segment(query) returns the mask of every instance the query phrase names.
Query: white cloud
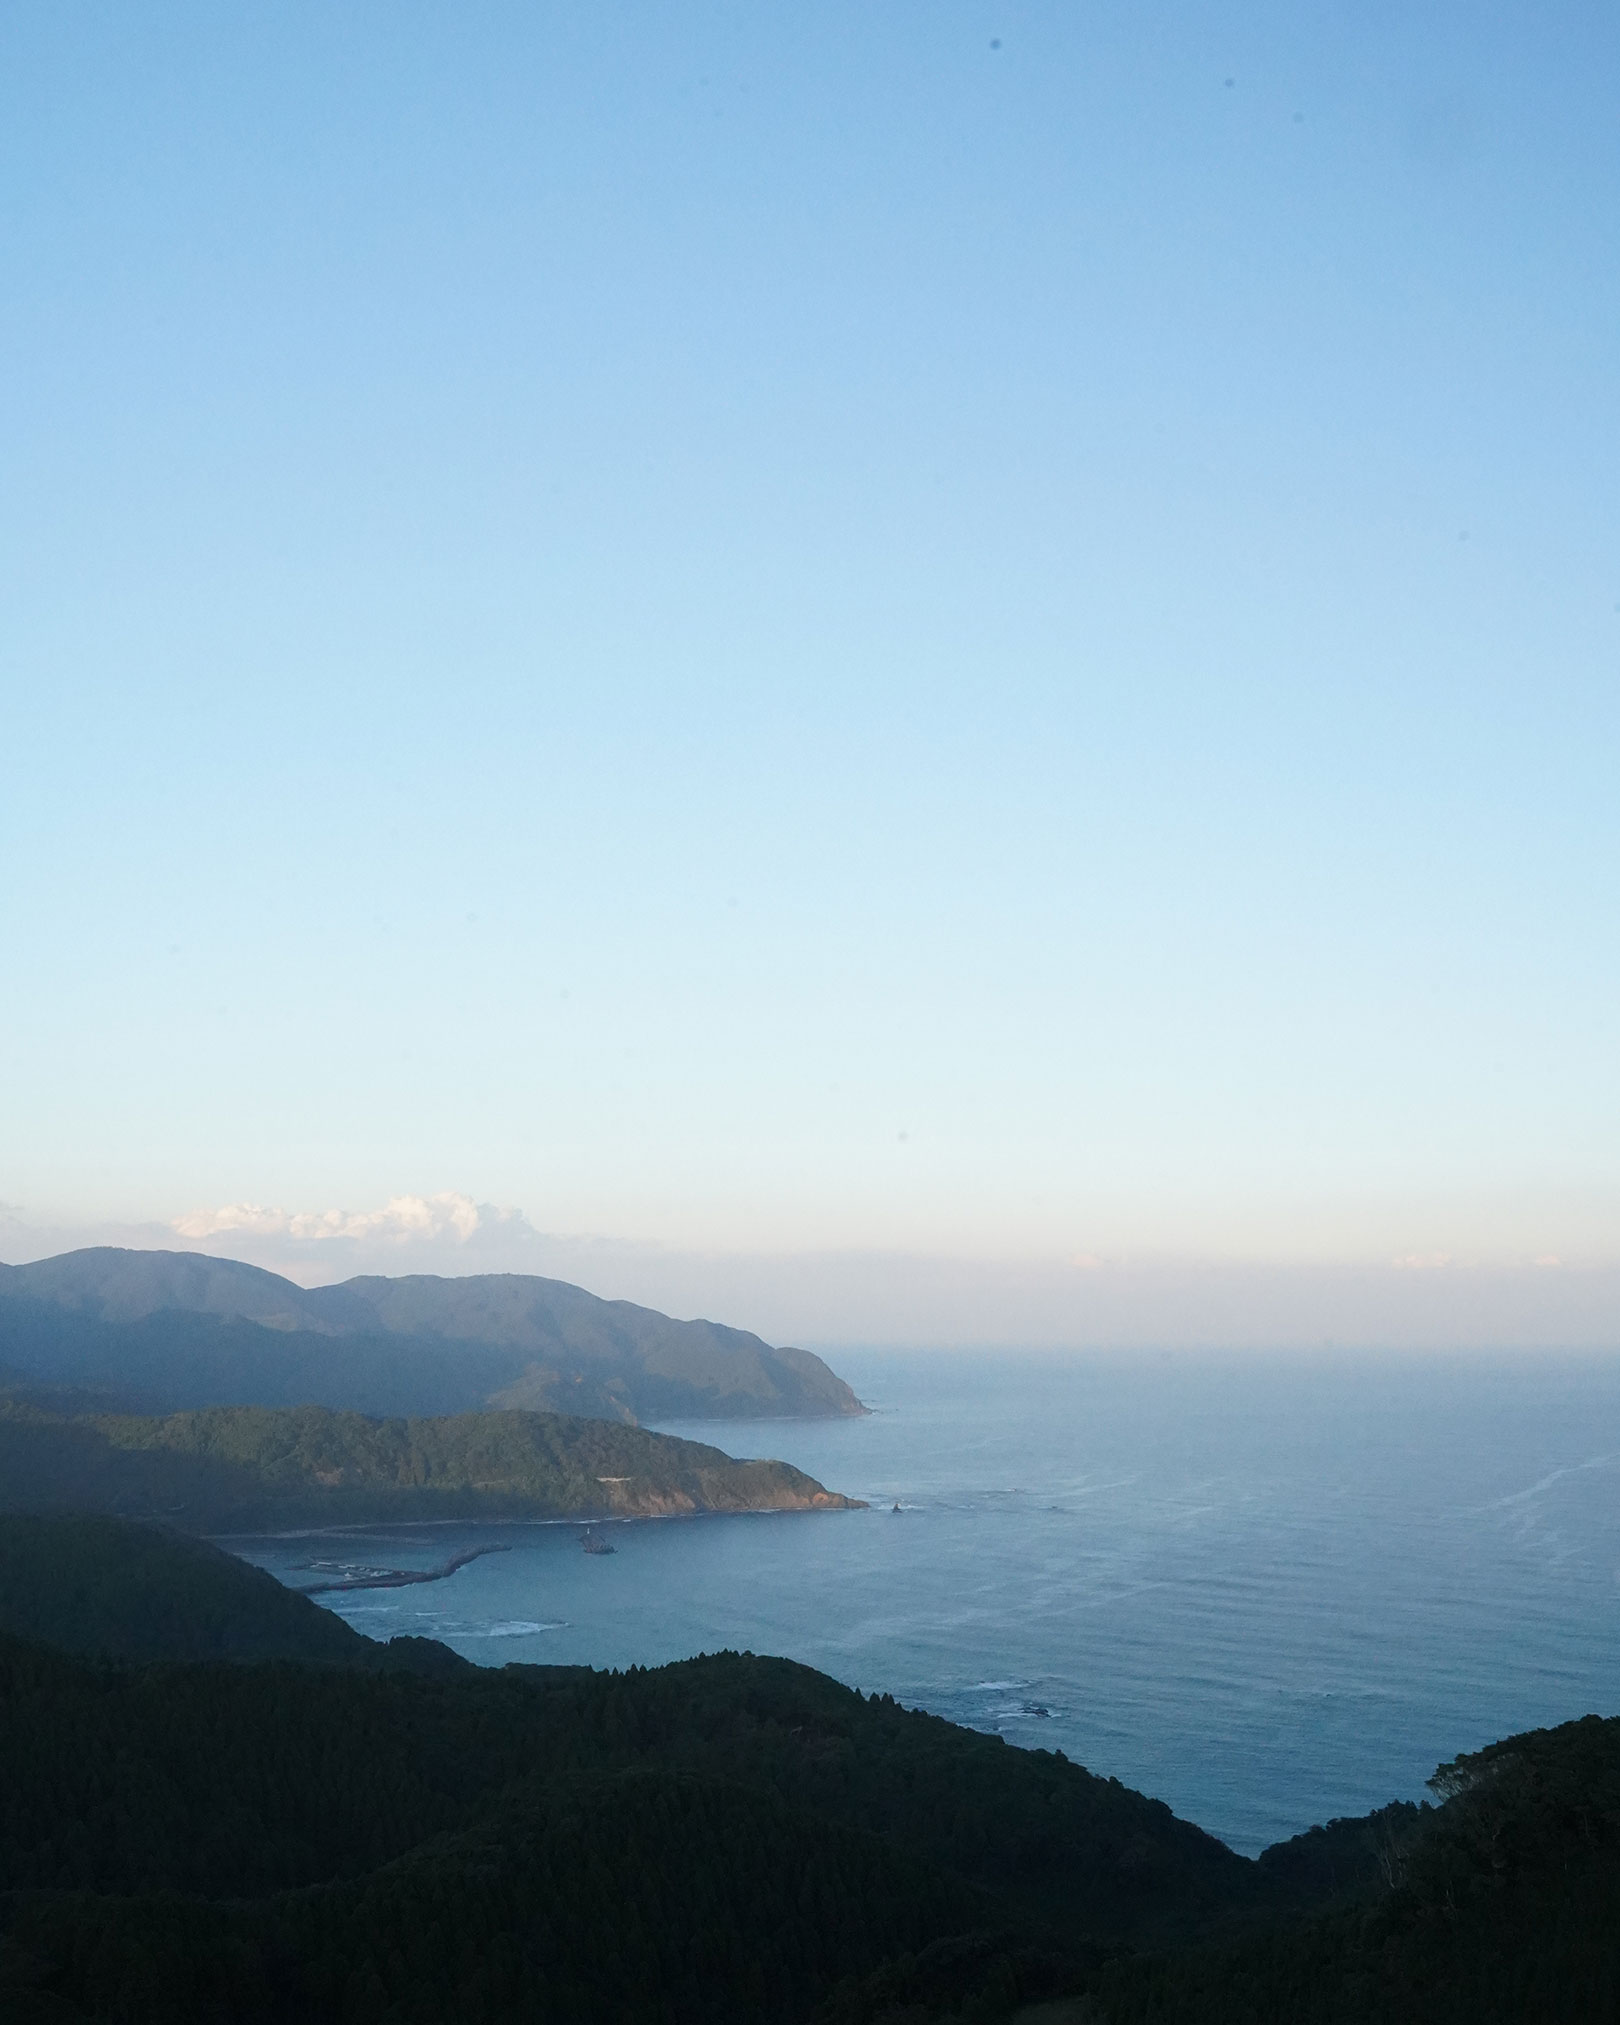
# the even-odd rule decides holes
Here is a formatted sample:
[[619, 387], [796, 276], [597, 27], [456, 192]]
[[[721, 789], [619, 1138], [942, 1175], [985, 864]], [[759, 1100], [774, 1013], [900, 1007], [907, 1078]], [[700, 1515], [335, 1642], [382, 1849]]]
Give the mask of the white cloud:
[[479, 1202], [462, 1192], [395, 1195], [379, 1208], [332, 1208], [295, 1210], [244, 1201], [194, 1210], [165, 1225], [163, 1243], [241, 1259], [274, 1270], [305, 1284], [318, 1284], [359, 1274], [511, 1272], [555, 1273], [550, 1257], [555, 1246], [517, 1209]]
[[363, 1211], [335, 1209], [294, 1213], [244, 1202], [194, 1211], [174, 1220], [172, 1227], [178, 1236], [198, 1241], [228, 1235], [291, 1239], [302, 1243], [341, 1240], [369, 1243], [467, 1242], [482, 1231], [524, 1223], [521, 1212], [480, 1205], [462, 1193], [442, 1192], [430, 1196], [406, 1195], [392, 1197], [382, 1209]]

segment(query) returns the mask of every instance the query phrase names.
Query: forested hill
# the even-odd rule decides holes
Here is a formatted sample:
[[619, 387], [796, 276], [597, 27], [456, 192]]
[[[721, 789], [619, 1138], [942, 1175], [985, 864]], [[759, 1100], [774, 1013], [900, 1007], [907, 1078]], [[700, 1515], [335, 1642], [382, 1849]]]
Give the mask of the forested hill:
[[514, 1410], [432, 1419], [379, 1419], [322, 1408], [215, 1408], [164, 1416], [97, 1413], [70, 1415], [0, 1395], [0, 1512], [81, 1511], [161, 1518], [197, 1534], [426, 1519], [682, 1516], [699, 1512], [849, 1509], [853, 1503], [783, 1462], [736, 1460], [713, 1447], [602, 1421]]
[[[725, 1655], [621, 1675], [566, 1668], [465, 1669], [441, 1680], [394, 1666], [193, 1664], [116, 1668], [0, 1637], [0, 2014], [11, 2021], [450, 2021], [794, 2025], [845, 1992], [865, 2016], [862, 1978], [923, 1956], [1040, 1996], [1060, 1987], [1090, 1947], [1191, 1929], [1251, 1892], [1255, 1868], [1156, 1803], [1047, 1753], [1030, 1753], [849, 1689], [790, 1662]], [[192, 1594], [198, 1570], [179, 1542], [145, 1547], [148, 1602], [172, 1546], [174, 1597]], [[69, 1561], [43, 1521], [17, 1550]], [[171, 1651], [187, 1651], [183, 1611], [166, 1611]]]
[[199, 1254], [94, 1247], [21, 1266], [0, 1266], [0, 1363], [38, 1383], [107, 1387], [168, 1409], [222, 1404], [322, 1404], [373, 1413], [436, 1414], [499, 1406], [543, 1409], [621, 1420], [852, 1415], [864, 1410], [852, 1390], [813, 1354], [705, 1320], [680, 1321], [628, 1302], [603, 1300], [567, 1283], [526, 1275], [368, 1277], [310, 1290], [263, 1269]]
[[[0, 2010], [9, 2025], [453, 2025], [546, 2019], [567, 2025], [1010, 2025], [1033, 2002], [1070, 2025], [1577, 2025], [1615, 2017], [1620, 1975], [1620, 1723], [1595, 1718], [1512, 1739], [1441, 1769], [1436, 1808], [1400, 1807], [1312, 1832], [1249, 1863], [1154, 1802], [1049, 1753], [1020, 1751], [782, 1661], [728, 1653], [649, 1671], [417, 1665], [346, 1633], [325, 1663], [178, 1663], [199, 1651], [240, 1650], [261, 1609], [273, 1644], [316, 1607], [214, 1563], [196, 1544], [104, 1521], [0, 1521]], [[174, 1657], [145, 1667], [72, 1656], [38, 1641], [42, 1632], [123, 1647], [134, 1619], [116, 1600], [127, 1578], [152, 1629], [138, 1649]]]
[[0, 1516], [0, 1635], [57, 1646], [67, 1652], [125, 1660], [295, 1660], [345, 1666], [405, 1666], [441, 1674], [466, 1670], [468, 1664], [434, 1640], [406, 1637], [383, 1644], [362, 1636], [336, 1615], [212, 1543], [165, 1529], [102, 1516]]

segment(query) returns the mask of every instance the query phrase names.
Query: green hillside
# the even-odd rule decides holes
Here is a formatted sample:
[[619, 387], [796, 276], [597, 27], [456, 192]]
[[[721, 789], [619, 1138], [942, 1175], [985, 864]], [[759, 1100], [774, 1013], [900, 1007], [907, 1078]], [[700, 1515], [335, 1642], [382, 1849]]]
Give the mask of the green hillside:
[[225, 1407], [161, 1416], [96, 1413], [72, 1417], [0, 1399], [0, 1510], [109, 1512], [158, 1519], [198, 1533], [268, 1530], [290, 1526], [433, 1519], [683, 1515], [719, 1511], [848, 1509], [852, 1503], [783, 1462], [735, 1460], [716, 1448], [603, 1421], [513, 1410], [434, 1419], [378, 1419], [321, 1408]]

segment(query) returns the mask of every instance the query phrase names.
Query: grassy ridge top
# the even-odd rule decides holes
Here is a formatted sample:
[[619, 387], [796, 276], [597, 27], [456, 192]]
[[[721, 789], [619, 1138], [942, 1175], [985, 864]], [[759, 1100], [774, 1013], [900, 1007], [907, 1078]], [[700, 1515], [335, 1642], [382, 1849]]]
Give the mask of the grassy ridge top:
[[381, 1419], [319, 1407], [220, 1407], [160, 1416], [50, 1413], [14, 1403], [0, 1406], [0, 1510], [91, 1510], [165, 1519], [192, 1532], [247, 1531], [287, 1526], [431, 1519], [687, 1515], [700, 1512], [849, 1509], [852, 1503], [784, 1462], [734, 1459], [716, 1448], [609, 1422], [514, 1409], [425, 1419]]

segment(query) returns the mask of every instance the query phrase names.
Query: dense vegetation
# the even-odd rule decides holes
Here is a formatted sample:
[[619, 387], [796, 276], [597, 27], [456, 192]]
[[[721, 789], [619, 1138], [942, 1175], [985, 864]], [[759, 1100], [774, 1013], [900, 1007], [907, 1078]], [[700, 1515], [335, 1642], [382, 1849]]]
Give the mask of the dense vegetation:
[[1553, 2025], [1620, 2018], [1620, 1720], [1588, 1718], [1506, 1740], [1442, 1768], [1433, 1783], [1446, 1804], [1407, 1817], [1381, 1838], [1381, 1886], [1362, 1891], [1329, 1914], [1232, 1945], [1155, 1959], [1118, 1961], [1098, 1980], [1101, 2015], [1115, 2025], [1437, 2025]]
[[[566, 1668], [472, 1669], [422, 1640], [375, 1648], [302, 1599], [199, 1543], [105, 1520], [0, 1520], [0, 2014], [23, 2025], [220, 2021], [665, 2021], [673, 2025], [802, 2020], [807, 2025], [992, 2025], [1028, 2002], [1071, 1992], [1104, 2025], [1400, 2025], [1614, 2017], [1620, 1952], [1620, 1723], [1593, 1718], [1503, 1743], [1441, 1770], [1435, 1807], [1399, 1806], [1303, 1835], [1252, 1864], [1117, 1782], [847, 1689], [797, 1664], [732, 1654], [621, 1675]], [[121, 1665], [50, 1650], [71, 1640], [165, 1660]], [[308, 1654], [301, 1664], [253, 1658], [270, 1649]]]
[[356, 1664], [369, 1644], [342, 1620], [208, 1542], [95, 1516], [53, 1517], [0, 1517], [0, 1628], [8, 1635], [73, 1651], [138, 1661], [176, 1656], [251, 1660], [280, 1658]]
[[543, 1517], [845, 1507], [849, 1502], [783, 1462], [735, 1460], [708, 1446], [609, 1422], [522, 1411], [489, 1412], [426, 1420], [379, 1419], [322, 1408], [223, 1407], [163, 1416], [55, 1412], [15, 1395], [0, 1398], [0, 1511], [101, 1511], [165, 1519], [196, 1532], [223, 1533], [293, 1526], [433, 1518]]
[[441, 1675], [468, 1671], [468, 1663], [432, 1640], [400, 1637], [384, 1646], [355, 1632], [342, 1619], [209, 1542], [163, 1529], [88, 1516], [0, 1516], [0, 1633], [74, 1653], [137, 1661], [166, 1659], [299, 1660], [360, 1667], [403, 1666]]
[[860, 1413], [851, 1389], [810, 1352], [770, 1346], [751, 1333], [700, 1320], [678, 1321], [630, 1303], [605, 1301], [566, 1283], [525, 1275], [368, 1277], [313, 1290], [239, 1262], [195, 1254], [93, 1248], [18, 1267], [0, 1266], [0, 1363], [36, 1383], [98, 1387], [134, 1397], [144, 1411], [225, 1404], [295, 1405], [310, 1402], [375, 1414], [435, 1415], [494, 1406], [565, 1412], [628, 1422], [694, 1416], [741, 1418]]
[[[43, 2018], [805, 2018], [843, 1982], [960, 1933], [1054, 1920], [1070, 1938], [1164, 1932], [1226, 1902], [1252, 1868], [1159, 1805], [1075, 1767], [852, 1692], [801, 1666], [732, 1655], [626, 1676], [571, 1669], [458, 1669], [441, 1679], [395, 1666], [253, 1664], [100, 1665], [0, 1639], [0, 1889], [7, 1939], [0, 1961], [0, 2010]], [[148, 1534], [122, 1555], [149, 1608], [168, 1571], [170, 1646], [188, 1649], [186, 1598], [200, 1593], [214, 1650], [218, 1569], [189, 1544]], [[27, 1620], [37, 1630], [47, 1576], [77, 1583], [98, 1544], [81, 1520], [0, 1523], [0, 1561], [41, 1560]], [[285, 1597], [292, 1614], [321, 1615], [305, 1598]]]

